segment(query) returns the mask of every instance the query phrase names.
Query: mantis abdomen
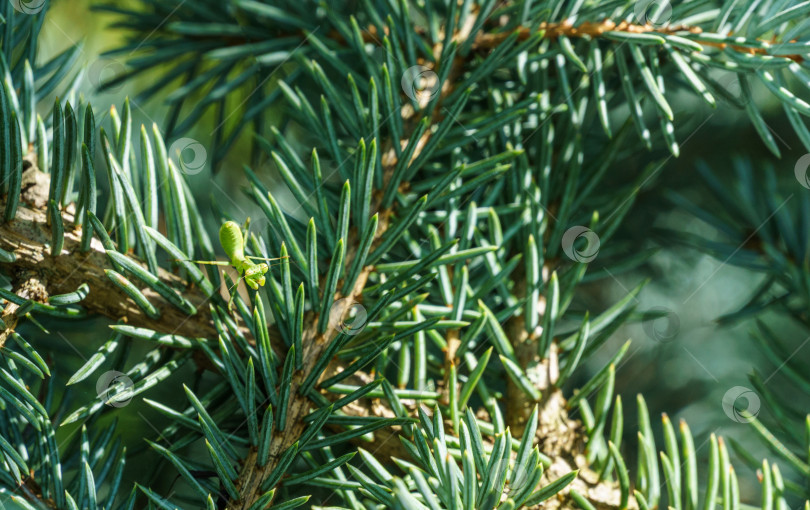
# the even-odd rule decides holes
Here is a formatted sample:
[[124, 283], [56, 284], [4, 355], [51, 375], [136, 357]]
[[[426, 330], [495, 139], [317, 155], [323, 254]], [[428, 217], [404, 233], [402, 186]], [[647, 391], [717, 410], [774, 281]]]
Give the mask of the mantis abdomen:
[[224, 251], [233, 264], [244, 261], [245, 257], [244, 255], [243, 236], [238, 224], [232, 221], [227, 221], [221, 225], [219, 232], [219, 239]]

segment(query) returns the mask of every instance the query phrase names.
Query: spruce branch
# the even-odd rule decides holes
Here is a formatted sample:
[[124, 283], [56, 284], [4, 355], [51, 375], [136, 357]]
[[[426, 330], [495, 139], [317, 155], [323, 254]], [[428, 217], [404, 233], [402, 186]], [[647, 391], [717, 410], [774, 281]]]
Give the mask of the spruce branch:
[[[631, 115], [646, 146], [653, 147], [650, 130], [642, 117], [641, 99], [651, 98], [665, 116], [660, 132], [674, 156], [679, 152], [677, 141], [671, 133], [673, 111], [664, 99], [664, 91], [673, 76], [678, 78], [714, 108], [718, 97], [746, 111], [767, 145], [776, 154], [780, 150], [764, 128], [761, 116], [751, 101], [748, 79], [760, 82], [788, 107], [806, 111], [806, 101], [786, 91], [785, 80], [805, 81], [802, 65], [805, 58], [801, 25], [792, 26], [807, 12], [806, 6], [767, 6], [760, 9], [763, 19], [752, 17], [752, 11], [723, 7], [719, 17], [707, 17], [692, 3], [674, 6], [641, 0], [620, 6], [612, 4], [535, 5], [524, 14], [516, 4], [472, 3], [464, 22], [476, 18], [469, 40], [459, 41], [457, 58], [484, 57], [493, 49], [510, 42], [560, 51], [565, 62], [587, 74], [580, 88], [594, 88], [601, 109], [600, 118], [608, 137], [612, 132], [606, 112], [624, 100], [639, 110]], [[165, 62], [149, 56], [155, 46], [186, 48], [185, 43], [200, 44], [198, 52], [215, 66], [182, 90], [189, 93], [226, 72], [239, 77], [233, 84], [214, 84], [216, 100], [209, 98], [190, 107], [191, 113], [178, 127], [176, 114], [168, 128], [183, 131], [213, 106], [224, 107], [224, 96], [253, 85], [262, 90], [281, 64], [304, 58], [353, 53], [357, 43], [370, 44], [413, 60], [412, 65], [423, 64], [408, 41], [416, 37], [440, 48], [446, 42], [438, 21], [431, 27], [408, 24], [398, 14], [391, 19], [399, 32], [414, 32], [399, 43], [402, 48], [384, 47], [383, 40], [391, 34], [383, 15], [359, 6], [356, 12], [346, 5], [328, 5], [315, 18], [298, 12], [279, 17], [255, 3], [239, 3], [232, 12], [222, 12], [225, 22], [212, 25], [210, 17], [194, 10], [150, 7], [176, 23], [160, 27], [147, 45], [134, 44], [110, 53], [110, 57], [133, 48], [143, 54], [130, 72], [109, 80], [111, 86]], [[259, 124], [262, 105], [271, 104], [283, 94], [274, 88], [262, 99], [252, 97], [243, 119], [232, 123], [230, 133], [223, 135], [224, 125], [216, 126], [215, 162], [219, 162], [249, 123]], [[609, 97], [598, 91], [615, 78], [635, 80], [627, 74], [637, 69], [648, 75], [640, 91]], [[182, 74], [178, 71], [166, 73], [166, 79], [149, 90], [149, 98]], [[172, 94], [170, 102], [178, 113], [190, 98], [185, 94]], [[185, 69], [191, 62], [186, 51], [168, 52]], [[136, 19], [145, 14], [110, 5], [109, 10]], [[306, 73], [282, 71], [285, 82], [298, 83]], [[275, 51], [257, 58], [249, 51], [269, 43]], [[790, 119], [796, 130], [806, 138], [807, 126], [794, 116]], [[354, 15], [358, 24], [351, 27], [330, 21]], [[731, 89], [739, 82], [740, 93], [735, 96]], [[572, 84], [579, 80], [574, 73], [568, 79]], [[220, 48], [224, 36], [229, 49]], [[573, 87], [563, 94], [569, 95], [579, 90]], [[348, 68], [338, 64], [337, 68], [344, 73]], [[260, 148], [254, 143], [254, 159]], [[273, 33], [273, 40], [262, 34]], [[655, 85], [649, 75], [659, 80]]]
[[[39, 291], [31, 295], [27, 292], [19, 293], [19, 297], [46, 304], [49, 297], [73, 292], [83, 284], [89, 286], [90, 291], [80, 304], [86, 311], [134, 326], [161, 332], [191, 337], [212, 337], [216, 335], [207, 307], [202, 305], [208, 300], [198, 287], [189, 287], [183, 295], [198, 307], [197, 315], [189, 316], [165, 301], [152, 289], [142, 283], [139, 288], [159, 312], [159, 319], [150, 317], [130, 300], [122, 298], [122, 292], [112, 285], [104, 270], [113, 269], [101, 242], [95, 237], [91, 242], [89, 251], [81, 252], [82, 231], [76, 228], [72, 207], [61, 210], [64, 234], [64, 243], [61, 253], [52, 256], [52, 229], [45, 204], [48, 199], [50, 175], [39, 170], [33, 158], [29, 158], [23, 181], [29, 183], [22, 191], [22, 202], [13, 221], [0, 224], [0, 248], [14, 255], [14, 260], [4, 265], [13, 277], [12, 285], [25, 290], [24, 282], [39, 279]], [[15, 304], [10, 303], [4, 311], [5, 330], [0, 337], [0, 348], [16, 325]], [[181, 289], [186, 283], [176, 275], [161, 268], [159, 279]], [[0, 201], [1, 207], [6, 201]]]
[[[541, 360], [537, 353], [539, 340], [534, 332], [530, 335], [526, 334], [522, 315], [510, 320], [510, 341], [520, 352], [521, 367], [531, 367], [540, 380], [533, 381], [544, 396], [541, 402], [541, 425], [537, 431], [537, 440], [544, 445], [553, 445], [555, 464], [544, 476], [543, 480], [549, 484], [579, 468], [584, 475], [573, 482], [579, 493], [588, 495], [600, 508], [615, 508], [619, 500], [618, 490], [615, 483], [603, 481], [591, 471], [578, 453], [587, 437], [580, 423], [567, 419], [566, 402], [559, 389], [552, 389], [557, 380], [558, 372], [555, 345], [547, 359]], [[303, 322], [313, 324], [303, 335], [304, 359], [310, 361], [304, 364], [302, 372], [294, 375], [284, 434], [276, 444], [271, 446], [268, 463], [261, 467], [257, 466], [257, 455], [252, 451], [243, 465], [239, 480], [236, 484], [240, 491], [239, 501], [230, 501], [229, 508], [249, 508], [263, 492], [263, 484], [305, 430], [304, 416], [309, 414], [311, 406], [300, 392], [303, 376], [311, 373], [319, 358], [338, 332], [332, 327], [323, 334], [318, 334], [318, 316], [309, 313]], [[421, 118], [443, 119], [442, 100], [453, 94], [458, 77], [473, 55], [452, 60], [447, 80], [442, 86], [432, 109], [421, 113]], [[350, 292], [346, 294], [337, 293], [333, 300], [336, 306], [329, 313], [329, 317], [345, 317], [351, 303], [362, 298], [363, 290], [373, 266], [367, 266], [361, 272]], [[510, 382], [509, 425], [518, 432], [522, 431], [533, 404]], [[391, 417], [391, 411], [384, 406], [366, 406], [359, 404], [344, 409], [349, 416], [368, 416]], [[383, 144], [389, 148], [382, 159], [384, 182], [382, 189], [386, 190], [397, 164], [396, 154], [388, 141]], [[414, 117], [415, 112], [409, 103], [401, 109], [401, 118], [410, 128], [398, 143], [405, 148], [418, 122]], [[372, 245], [373, 253], [386, 229], [393, 209], [382, 209], [381, 218]], [[452, 329], [448, 335], [447, 364], [452, 365], [461, 361], [456, 357], [457, 335]], [[475, 16], [470, 16], [464, 26], [454, 33], [450, 40], [457, 42], [464, 42], [475, 25]], [[416, 161], [429, 141], [432, 131], [424, 131], [408, 161]], [[355, 231], [350, 233], [345, 267], [350, 267], [356, 253], [357, 240]], [[383, 434], [374, 444], [376, 448], [385, 448], [388, 440], [396, 440], [397, 432]], [[441, 69], [442, 42], [433, 47], [433, 56], [436, 61], [436, 68]], [[342, 370], [340, 363], [331, 363], [324, 373], [333, 374]], [[378, 194], [371, 210], [380, 210], [384, 197]], [[409, 187], [409, 182], [402, 182], [398, 185], [406, 191]], [[368, 377], [357, 371], [355, 379], [361, 380]], [[423, 96], [421, 108], [430, 104]], [[413, 408], [410, 415], [417, 415]], [[511, 411], [519, 407], [519, 412]]]
[[[216, 294], [219, 272], [209, 271], [210, 281], [190, 259], [215, 257], [195, 201], [158, 132], [142, 130], [140, 159], [132, 151], [129, 103], [97, 134], [92, 109], [56, 101], [49, 122], [34, 119], [31, 75], [18, 60], [0, 92], [3, 152], [0, 169], [10, 182], [0, 256], [15, 282], [6, 311], [13, 328], [27, 311], [48, 311], [78, 318], [88, 311], [127, 321], [67, 383], [81, 381], [115, 353], [114, 369], [130, 362], [123, 342], [147, 340], [158, 344], [120, 380], [60, 422], [86, 419], [77, 445], [56, 446], [50, 420], [70, 410], [50, 402], [58, 384], [36, 349], [16, 332], [3, 347], [2, 393], [0, 493], [19, 491], [34, 504], [52, 500], [58, 508], [114, 506], [121, 478], [118, 470], [104, 503], [96, 495], [122, 452], [96, 419], [110, 405], [162, 384], [194, 355], [213, 370], [182, 388], [189, 404], [180, 410], [150, 399], [145, 402], [170, 422], [148, 446], [191, 493], [164, 495], [155, 484], [134, 483], [123, 507], [188, 505], [249, 509], [306, 505], [317, 486], [338, 491], [348, 507], [461, 508], [654, 508], [698, 505], [696, 454], [688, 427], [681, 425], [680, 440], [664, 416], [664, 449], [659, 452], [644, 399], [638, 399], [638, 462], [632, 495], [628, 465], [622, 457], [623, 407], [613, 389], [628, 343], [570, 396], [562, 390], [578, 367], [632, 315], [639, 287], [598, 315], [580, 320], [577, 296], [593, 254], [575, 249], [569, 232], [606, 244], [599, 261], [629, 266], [643, 262], [644, 254], [628, 259], [610, 240], [654, 170], [628, 171], [629, 181], [609, 187], [604, 174], [636, 149], [625, 143], [634, 126], [646, 145], [654, 146], [642, 102], [655, 109], [669, 151], [678, 152], [673, 110], [664, 95], [664, 85], [681, 78], [711, 104], [706, 70], [713, 66], [764, 80], [794, 115], [805, 107], [771, 71], [785, 67], [799, 77], [793, 42], [771, 54], [763, 36], [779, 29], [798, 36], [798, 18], [809, 6], [761, 5], [768, 18], [747, 23], [726, 5], [710, 33], [686, 23], [656, 28], [629, 23], [628, 5], [593, 3], [373, 3], [353, 4], [321, 3], [314, 22], [310, 3], [293, 1], [271, 5], [253, 0], [233, 3], [150, 4], [151, 13], [131, 13], [130, 26], [155, 31], [156, 38], [127, 47], [157, 52], [134, 61], [137, 73], [179, 53], [196, 61], [170, 72], [148, 91], [157, 92], [179, 73], [188, 76], [171, 94], [170, 131], [184, 132], [212, 105], [223, 125], [228, 97], [248, 85], [267, 91], [267, 62], [285, 62], [285, 76], [266, 97], [252, 89], [244, 113], [227, 136], [215, 133], [217, 147], [228, 147], [250, 122], [308, 222], [300, 222], [249, 168], [247, 193], [264, 211], [269, 228], [245, 239], [243, 255], [282, 259], [253, 282], [251, 299], [233, 298], [240, 321]], [[738, 507], [739, 494], [724, 440], [711, 437], [705, 506]], [[783, 479], [765, 463], [763, 508], [782, 507]], [[283, 94], [288, 110], [268, 141], [262, 135], [264, 110]], [[369, 305], [371, 320], [357, 337], [345, 321], [357, 302]], [[102, 156], [110, 193], [97, 217], [96, 151]], [[296, 122], [315, 145], [308, 170], [292, 139]], [[416, 67], [438, 93], [416, 95], [403, 84]], [[207, 83], [214, 86], [181, 124], [175, 123], [186, 100]], [[630, 107], [628, 122], [614, 134], [608, 109]], [[674, 18], [706, 19], [688, 3], [675, 9]], [[746, 110], [761, 133], [764, 123], [753, 104]], [[85, 274], [66, 284], [69, 262]], [[382, 49], [383, 64], [368, 48], [369, 41]], [[754, 424], [778, 451], [781, 442]], [[607, 138], [591, 128], [597, 115]], [[154, 29], [152, 14], [170, 18]], [[411, 26], [412, 15], [424, 20], [424, 29]], [[784, 456], [802, 469], [797, 455]]]
[[[294, 375], [284, 436], [272, 444], [268, 463], [260, 469], [256, 463], [256, 453], [252, 452], [243, 465], [238, 484], [240, 495], [238, 500], [229, 502], [228, 509], [246, 510], [252, 506], [262, 492], [263, 483], [276, 467], [283, 455], [303, 433], [305, 426], [303, 419], [310, 411], [309, 399], [300, 391], [306, 375], [310, 374], [325, 350], [338, 333], [337, 329], [331, 328], [319, 334], [320, 325], [318, 321], [327, 318], [310, 313], [304, 323], [312, 324], [302, 334], [305, 364], [302, 370]], [[368, 277], [374, 266], [365, 266], [360, 272], [353, 286], [345, 296], [339, 292], [332, 298], [333, 306], [327, 317], [336, 317], [340, 320], [348, 314], [349, 308], [356, 300], [361, 299]], [[407, 145], [414, 128], [405, 133], [402, 139], [397, 141], [389, 140], [384, 143], [383, 172], [383, 190], [392, 185], [391, 180], [398, 162], [397, 156], [392, 145], [398, 142], [403, 148]], [[383, 207], [383, 194], [376, 194], [371, 210], [378, 212], [380, 218], [374, 235], [370, 252], [378, 248], [383, 235], [388, 229], [392, 209]], [[346, 254], [343, 264], [346, 269], [345, 274], [351, 266], [359, 248], [356, 232], [348, 238]], [[422, 114], [432, 119], [440, 111], [442, 98], [447, 96], [453, 91], [449, 85], [441, 90], [439, 99], [431, 111]], [[410, 161], [416, 160], [428, 142], [432, 131], [425, 131], [410, 157]], [[464, 41], [473, 27], [474, 17], [470, 17], [469, 23], [452, 35], [452, 40]], [[447, 75], [453, 77], [458, 74], [463, 61], [456, 60], [452, 62], [438, 62], [439, 66], [447, 65], [452, 67]], [[407, 121], [413, 114], [413, 109], [409, 104], [402, 108], [403, 121]], [[441, 53], [441, 46], [433, 48], [433, 54], [439, 60]], [[324, 373], [333, 373], [339, 371], [336, 367], [329, 367]], [[402, 186], [407, 186], [407, 182], [402, 182]]]

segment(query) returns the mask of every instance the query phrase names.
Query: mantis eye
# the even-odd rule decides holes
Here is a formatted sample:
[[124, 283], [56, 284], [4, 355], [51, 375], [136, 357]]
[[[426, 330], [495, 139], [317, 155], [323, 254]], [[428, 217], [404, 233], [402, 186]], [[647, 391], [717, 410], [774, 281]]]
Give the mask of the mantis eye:
[[269, 266], [265, 263], [261, 263], [263, 264], [260, 264], [262, 274], [266, 273], [269, 269]]

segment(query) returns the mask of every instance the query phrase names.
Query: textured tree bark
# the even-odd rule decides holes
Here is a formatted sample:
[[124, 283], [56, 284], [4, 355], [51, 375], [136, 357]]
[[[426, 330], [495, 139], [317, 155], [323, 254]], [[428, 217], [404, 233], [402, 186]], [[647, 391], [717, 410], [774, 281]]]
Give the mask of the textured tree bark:
[[[90, 294], [80, 303], [88, 312], [164, 333], [173, 333], [190, 337], [217, 337], [207, 306], [203, 306], [207, 299], [197, 287], [185, 288], [184, 296], [199, 309], [195, 315], [189, 316], [168, 303], [154, 291], [144, 286], [136, 279], [131, 280], [160, 312], [160, 318], [156, 320], [150, 318], [108, 279], [104, 270], [113, 268], [100, 241], [93, 237], [89, 252], [80, 252], [81, 229], [74, 228], [74, 219], [71, 206], [62, 211], [65, 236], [63, 249], [58, 255], [50, 255], [51, 229], [48, 225], [46, 207], [50, 177], [32, 165], [25, 172], [24, 182], [30, 183], [23, 191], [21, 202], [14, 220], [0, 225], [0, 248], [13, 253], [17, 260], [1, 265], [10, 273], [15, 289], [33, 277], [42, 282], [43, 292], [22, 296], [38, 302], [46, 302], [49, 296], [75, 291], [84, 282], [90, 287]], [[3, 319], [10, 318], [0, 336], [0, 348], [17, 323], [15, 315], [16, 305], [8, 304], [3, 314]], [[186, 285], [179, 277], [160, 268], [158, 278], [177, 289]], [[0, 211], [5, 205], [5, 201], [0, 199]]]

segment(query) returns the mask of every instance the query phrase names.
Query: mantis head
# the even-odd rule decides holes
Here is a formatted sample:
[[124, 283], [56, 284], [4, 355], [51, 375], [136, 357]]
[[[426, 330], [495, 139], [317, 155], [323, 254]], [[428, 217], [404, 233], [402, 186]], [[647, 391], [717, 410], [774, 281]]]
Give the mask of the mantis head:
[[269, 267], [266, 263], [254, 264], [250, 269], [246, 269], [244, 276], [246, 282], [252, 289], [256, 290], [260, 287], [265, 285], [266, 280], [265, 275], [269, 269]]

